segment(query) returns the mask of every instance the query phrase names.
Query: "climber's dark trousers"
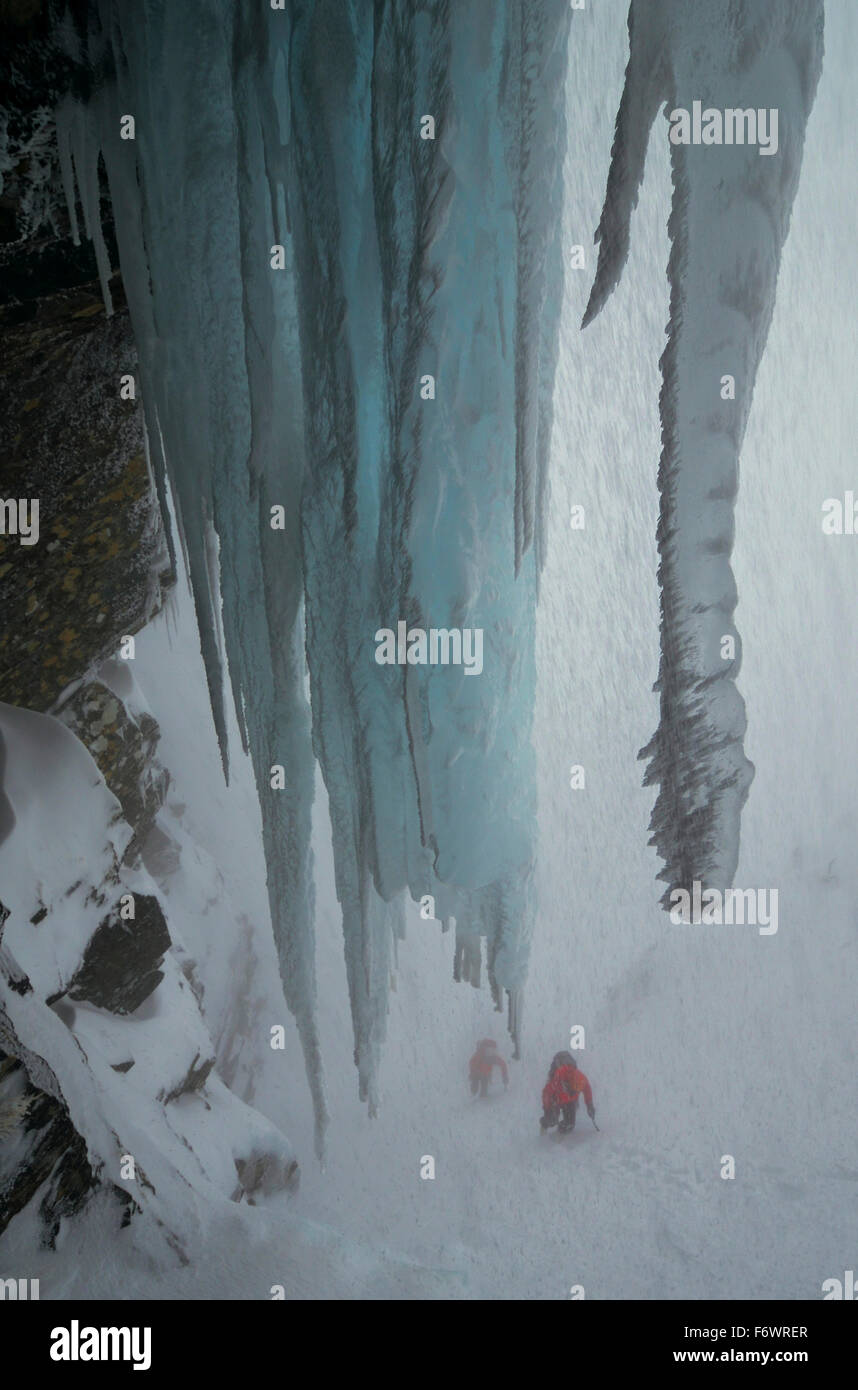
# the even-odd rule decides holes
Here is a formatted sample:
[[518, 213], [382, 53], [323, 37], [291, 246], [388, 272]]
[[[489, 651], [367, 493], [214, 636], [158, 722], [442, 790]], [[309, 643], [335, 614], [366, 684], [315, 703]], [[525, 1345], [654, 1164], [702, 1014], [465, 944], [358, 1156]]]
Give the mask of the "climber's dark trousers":
[[547, 1107], [539, 1123], [543, 1129], [551, 1128], [559, 1124], [559, 1129], [564, 1132], [572, 1131], [575, 1127], [577, 1100], [559, 1107], [555, 1106]]
[[480, 1097], [486, 1097], [488, 1088], [488, 1076], [473, 1076], [470, 1078], [471, 1092], [475, 1097], [479, 1091]]

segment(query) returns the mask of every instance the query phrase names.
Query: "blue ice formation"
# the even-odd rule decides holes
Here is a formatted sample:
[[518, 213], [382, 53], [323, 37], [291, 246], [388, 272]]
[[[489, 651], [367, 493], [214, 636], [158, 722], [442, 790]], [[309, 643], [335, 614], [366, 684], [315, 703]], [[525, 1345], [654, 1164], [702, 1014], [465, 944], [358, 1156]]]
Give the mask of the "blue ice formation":
[[[391, 962], [408, 899], [434, 899], [434, 916], [455, 926], [455, 976], [478, 983], [483, 959], [498, 1007], [505, 993], [516, 1043], [533, 916], [535, 790], [530, 736], [534, 687], [534, 629], [562, 278], [561, 225], [566, 56], [572, 13], [567, 1], [284, 0], [283, 7], [218, 0], [192, 7], [152, 0], [94, 0], [88, 29], [64, 28], [70, 55], [92, 75], [86, 91], [63, 101], [56, 117], [66, 192], [80, 196], [85, 229], [98, 241], [98, 158], [104, 159], [126, 292], [137, 339], [150, 454], [164, 509], [171, 492], [194, 594], [216, 727], [226, 767], [225, 679], [255, 768], [263, 818], [269, 893], [284, 990], [302, 1037], [321, 1141], [326, 1115], [315, 1015], [311, 809], [317, 764], [327, 785], [360, 1091], [373, 1108]], [[622, 273], [650, 128], [661, 103], [780, 107], [780, 150], [770, 158], [749, 147], [674, 146], [670, 325], [663, 365], [660, 553], [662, 597], [661, 717], [646, 778], [661, 785], [651, 823], [669, 884], [728, 882], [736, 866], [740, 813], [753, 770], [741, 750], [746, 715], [735, 685], [740, 653], [723, 660], [737, 595], [729, 565], [739, 452], [768, 325], [821, 55], [821, 7], [816, 1], [634, 0], [630, 15], [631, 48], [601, 223], [599, 264], [585, 322], [600, 309]], [[484, 669], [375, 661], [377, 631], [481, 629]], [[735, 400], [720, 399], [723, 374], [736, 376]], [[283, 765], [285, 787], [272, 786], [271, 768]]]
[[[68, 97], [57, 114], [66, 191], [79, 190], [87, 230], [98, 226], [98, 158], [104, 159], [126, 292], [136, 336], [151, 458], [163, 501], [171, 489], [194, 594], [216, 728], [227, 765], [224, 683], [227, 674], [262, 805], [269, 893], [285, 995], [300, 1027], [321, 1137], [326, 1117], [314, 1007], [313, 873], [309, 832], [316, 760], [327, 786], [361, 1096], [374, 1106], [392, 957], [407, 898], [434, 898], [434, 916], [456, 926], [455, 975], [478, 983], [485, 938], [488, 975], [498, 1008], [505, 992], [515, 1039], [531, 929], [536, 796], [530, 738], [534, 683], [534, 619], [562, 272], [560, 237], [568, 0], [460, 5], [444, 0], [292, 0], [283, 7], [212, 0], [204, 6], [165, 5], [157, 0], [103, 0], [85, 36], [87, 67], [99, 76], [85, 102]], [[378, 665], [375, 632], [403, 621], [412, 629], [482, 629], [483, 673], [470, 678], [461, 665]], [[285, 768], [285, 790], [272, 788], [271, 766]], [[122, 139], [122, 116], [134, 114], [134, 140]]]
[[[759, 144], [670, 143], [674, 196], [669, 221], [670, 318], [662, 364], [659, 550], [661, 599], [660, 724], [641, 756], [650, 758], [644, 782], [660, 785], [650, 829], [664, 864], [660, 876], [671, 888], [701, 884], [722, 888], [731, 884], [738, 860], [740, 815], [755, 771], [743, 752], [746, 712], [735, 683], [742, 652], [732, 617], [738, 596], [730, 565], [741, 446], [748, 420], [756, 375], [772, 318], [779, 265], [799, 177], [806, 126], [821, 69], [823, 46], [823, 0], [647, 0], [632, 0], [629, 15], [630, 53], [617, 120], [603, 213], [596, 235], [600, 258], [583, 324], [592, 321], [618, 283], [628, 252], [631, 220], [643, 175], [648, 138], [660, 106], [668, 120], [676, 110], [778, 111], [777, 148], [761, 154]], [[735, 377], [735, 399], [722, 398], [722, 377]]]

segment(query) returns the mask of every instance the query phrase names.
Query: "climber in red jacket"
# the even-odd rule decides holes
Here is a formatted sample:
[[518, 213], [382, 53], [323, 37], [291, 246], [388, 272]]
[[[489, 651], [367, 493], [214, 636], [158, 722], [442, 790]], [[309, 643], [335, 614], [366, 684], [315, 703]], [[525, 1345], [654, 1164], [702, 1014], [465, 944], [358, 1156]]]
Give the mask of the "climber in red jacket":
[[559, 1132], [564, 1133], [574, 1129], [579, 1095], [584, 1095], [588, 1115], [595, 1120], [595, 1111], [590, 1084], [586, 1076], [578, 1068], [570, 1052], [559, 1052], [552, 1060], [547, 1082], [542, 1092], [543, 1115], [540, 1121], [541, 1129], [546, 1130], [557, 1125]]
[[478, 1043], [477, 1048], [469, 1063], [470, 1086], [472, 1095], [486, 1097], [494, 1066], [500, 1067], [504, 1087], [508, 1087], [508, 1071], [507, 1064], [498, 1052], [496, 1042], [491, 1039], [483, 1039]]

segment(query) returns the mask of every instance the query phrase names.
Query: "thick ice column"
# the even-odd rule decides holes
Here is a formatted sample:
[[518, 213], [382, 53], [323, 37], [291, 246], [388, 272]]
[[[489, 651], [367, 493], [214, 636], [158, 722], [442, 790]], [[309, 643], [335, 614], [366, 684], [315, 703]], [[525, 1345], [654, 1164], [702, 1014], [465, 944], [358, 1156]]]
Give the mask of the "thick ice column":
[[[480, 937], [486, 937], [495, 987], [518, 991], [525, 977], [535, 830], [532, 754], [529, 742], [534, 678], [533, 637], [541, 476], [550, 418], [547, 402], [556, 353], [556, 326], [545, 301], [557, 302], [562, 267], [558, 238], [564, 61], [569, 9], [560, 3], [543, 6], [537, 20], [517, 3], [482, 8], [388, 3], [377, 6], [371, 31], [362, 13], [327, 5], [297, 6], [289, 61], [297, 195], [294, 207], [311, 466], [304, 493], [304, 544], [315, 744], [330, 795], [339, 896], [343, 907], [359, 1066], [365, 1070], [378, 1024], [390, 934], [376, 905], [402, 891], [435, 896], [437, 916], [454, 918], [470, 964], [457, 972], [474, 979]], [[483, 646], [480, 673], [431, 664], [377, 665], [374, 634], [402, 623], [410, 629], [479, 629]], [[338, 53], [338, 83], [332, 85], [325, 53]]]
[[[214, 1], [203, 12], [141, 0], [104, 1], [91, 42], [107, 79], [90, 98], [86, 129], [98, 129], [113, 197], [121, 262], [138, 344], [149, 440], [163, 498], [169, 482], [195, 599], [216, 727], [227, 764], [223, 680], [227, 668], [243, 737], [252, 754], [262, 807], [271, 906], [286, 996], [299, 1021], [321, 1129], [325, 1114], [314, 1012], [310, 815], [315, 751], [328, 789], [361, 1092], [373, 1103], [394, 938], [401, 933], [401, 896], [436, 895], [438, 917], [454, 918], [471, 960], [485, 937], [492, 988], [520, 997], [532, 922], [535, 803], [531, 726], [540, 521], [562, 270], [559, 240], [566, 38], [571, 15], [566, 0], [464, 7], [385, 0], [374, 6], [298, 0], [283, 11]], [[471, 663], [381, 666], [376, 660], [375, 632], [400, 623], [470, 635]], [[312, 732], [304, 690], [303, 622], [311, 686]], [[135, 118], [135, 142], [121, 141], [120, 116]]]
[[[600, 258], [585, 324], [599, 311], [620, 275], [628, 250], [628, 227], [642, 173], [646, 134], [660, 101], [668, 101], [666, 113], [687, 110], [692, 140], [695, 107], [720, 113], [722, 142], [703, 143], [701, 118], [695, 143], [671, 143], [674, 193], [670, 222], [670, 322], [662, 365], [659, 553], [661, 597], [660, 725], [643, 754], [651, 759], [645, 780], [660, 784], [651, 824], [668, 886], [690, 888], [695, 880], [721, 889], [732, 881], [738, 857], [740, 815], [754, 771], [742, 748], [747, 718], [735, 682], [742, 652], [733, 619], [737, 596], [730, 563], [740, 451], [773, 309], [779, 263], [799, 176], [804, 133], [822, 62], [822, 3], [775, 7], [760, 1], [689, 4], [665, 0], [655, 5], [632, 4], [629, 22], [631, 48], [600, 229]], [[734, 128], [733, 110], [752, 112], [755, 143], [726, 143], [725, 132]]]
[[[265, 9], [210, 5], [204, 15], [137, 3], [103, 7], [104, 26], [112, 47], [117, 82], [98, 95], [103, 145], [114, 204], [120, 258], [140, 355], [141, 382], [152, 449], [162, 489], [168, 476], [194, 596], [216, 728], [227, 765], [223, 678], [227, 667], [242, 736], [252, 755], [262, 808], [270, 904], [286, 999], [298, 1022], [316, 1109], [318, 1147], [326, 1119], [315, 1011], [312, 865], [310, 831], [314, 773], [305, 677], [300, 511], [304, 460], [303, 401], [291, 245], [287, 221], [279, 213], [285, 167], [274, 70], [289, 42], [288, 16]], [[118, 136], [121, 113], [135, 114], [136, 138], [133, 147]], [[271, 266], [274, 245], [283, 246], [284, 270]]]

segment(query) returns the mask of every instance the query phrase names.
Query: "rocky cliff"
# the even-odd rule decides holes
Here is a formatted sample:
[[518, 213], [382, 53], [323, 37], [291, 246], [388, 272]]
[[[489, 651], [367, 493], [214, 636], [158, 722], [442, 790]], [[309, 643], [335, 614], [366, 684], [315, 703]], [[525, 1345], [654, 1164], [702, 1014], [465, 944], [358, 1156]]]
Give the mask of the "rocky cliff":
[[[44, 1244], [99, 1191], [113, 1197], [117, 1225], [148, 1208], [180, 1260], [178, 1194], [194, 1192], [239, 1201], [295, 1187], [298, 1166], [285, 1138], [229, 1087], [247, 1070], [204, 1006], [205, 985], [171, 915], [165, 890], [182, 854], [159, 819], [171, 781], [158, 758], [159, 725], [133, 683], [133, 640], [166, 602], [176, 574], [148, 464], [131, 329], [118, 274], [110, 278], [111, 315], [106, 313], [91, 242], [76, 244], [65, 216], [51, 113], [56, 91], [74, 81], [74, 63], [47, 45], [45, 4], [1, 4], [2, 38], [16, 38], [10, 96], [0, 119], [0, 335], [3, 345], [0, 375], [0, 503], [38, 502], [37, 520], [25, 544], [8, 507], [0, 507], [0, 849], [0, 1234], [27, 1207], [36, 1211]], [[112, 250], [109, 208], [104, 205], [106, 244]]]

